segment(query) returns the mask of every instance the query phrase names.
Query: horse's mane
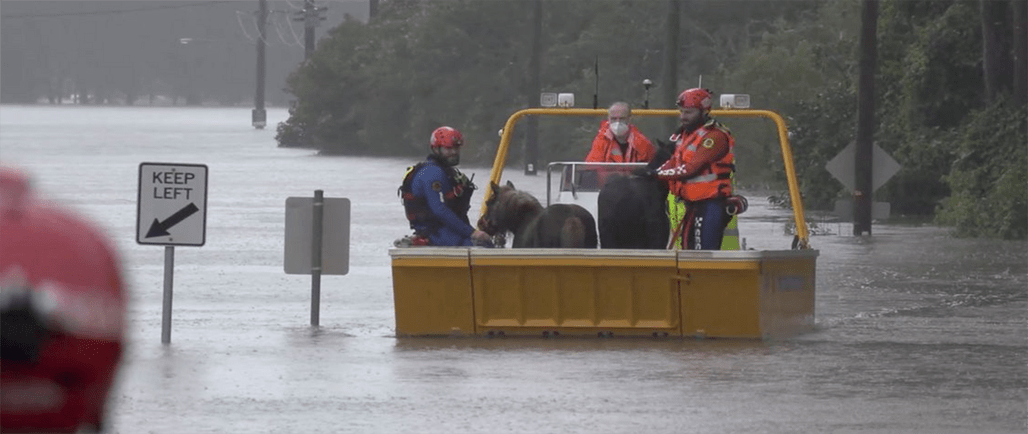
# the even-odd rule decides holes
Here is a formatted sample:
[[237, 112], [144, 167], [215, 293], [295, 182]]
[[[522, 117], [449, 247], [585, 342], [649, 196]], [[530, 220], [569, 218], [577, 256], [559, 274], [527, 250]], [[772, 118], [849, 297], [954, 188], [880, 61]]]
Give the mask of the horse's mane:
[[507, 228], [512, 228], [516, 227], [518, 223], [524, 219], [535, 215], [543, 210], [541, 203], [536, 198], [526, 191], [517, 190], [508, 185], [503, 185], [497, 192], [494, 197], [490, 199], [489, 209], [493, 219], [501, 226]]

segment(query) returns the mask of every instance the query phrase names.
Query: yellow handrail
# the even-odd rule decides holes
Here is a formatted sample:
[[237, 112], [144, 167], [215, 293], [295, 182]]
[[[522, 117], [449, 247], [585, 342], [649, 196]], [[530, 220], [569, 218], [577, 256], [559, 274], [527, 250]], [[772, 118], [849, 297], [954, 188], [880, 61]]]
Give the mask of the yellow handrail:
[[[768, 110], [733, 109], [729, 110], [712, 110], [711, 115], [717, 117], [765, 117], [776, 123], [797, 232], [799, 249], [809, 249], [809, 236], [805, 222], [804, 210], [796, 177], [791, 148], [789, 144], [787, 129], [784, 119], [776, 113]], [[528, 108], [516, 112], [509, 117], [502, 131], [501, 138], [490, 174], [490, 182], [499, 184], [505, 164], [514, 127], [519, 119], [528, 115], [589, 116], [607, 116], [607, 109]], [[678, 110], [668, 109], [632, 109], [632, 116], [678, 116]], [[487, 202], [492, 193], [491, 188], [485, 188], [481, 210], [481, 214], [485, 214]]]

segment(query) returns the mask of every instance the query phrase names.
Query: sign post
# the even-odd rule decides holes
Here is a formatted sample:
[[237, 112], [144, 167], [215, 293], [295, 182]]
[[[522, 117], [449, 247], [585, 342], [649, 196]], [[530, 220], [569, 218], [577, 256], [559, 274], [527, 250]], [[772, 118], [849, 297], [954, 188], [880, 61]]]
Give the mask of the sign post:
[[164, 289], [162, 311], [162, 344], [169, 344], [171, 336], [171, 316], [173, 285], [174, 245], [199, 246], [205, 245], [207, 202], [208, 169], [206, 165], [196, 164], [152, 163], [140, 163], [137, 209], [136, 242], [143, 245], [164, 245], [165, 249]]
[[322, 190], [315, 190], [314, 198], [304, 197], [289, 197], [286, 201], [284, 259], [284, 271], [288, 274], [308, 274], [312, 275], [311, 286], [311, 326], [319, 327], [321, 275], [344, 275], [348, 273], [349, 257], [350, 203], [348, 198], [325, 198]]

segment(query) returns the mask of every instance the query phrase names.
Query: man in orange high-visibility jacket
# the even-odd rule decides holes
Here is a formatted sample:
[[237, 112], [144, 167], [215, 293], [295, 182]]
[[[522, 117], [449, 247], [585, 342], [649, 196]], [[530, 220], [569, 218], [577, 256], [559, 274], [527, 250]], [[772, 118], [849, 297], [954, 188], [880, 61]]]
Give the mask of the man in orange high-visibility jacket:
[[631, 123], [631, 110], [628, 104], [624, 102], [615, 102], [608, 110], [608, 119], [602, 123], [598, 132], [592, 143], [592, 147], [585, 160], [587, 162], [611, 162], [616, 163], [649, 162], [655, 155], [655, 149], [651, 142]]
[[732, 177], [735, 170], [734, 159], [734, 138], [728, 129], [710, 116], [711, 94], [707, 89], [694, 88], [683, 91], [678, 97], [677, 104], [679, 108], [681, 125], [671, 138], [677, 145], [675, 155], [656, 171], [655, 176], [668, 182], [670, 192], [686, 203], [687, 213], [673, 233], [686, 249], [717, 250], [721, 248], [724, 231], [731, 218], [726, 209], [725, 200], [733, 194]]

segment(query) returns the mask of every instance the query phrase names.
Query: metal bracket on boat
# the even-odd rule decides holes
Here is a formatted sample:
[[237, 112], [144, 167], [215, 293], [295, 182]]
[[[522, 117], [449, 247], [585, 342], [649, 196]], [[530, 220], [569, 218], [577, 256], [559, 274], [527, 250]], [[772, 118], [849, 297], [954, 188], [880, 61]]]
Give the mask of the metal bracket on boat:
[[683, 276], [671, 276], [671, 279], [677, 281], [684, 283], [686, 285], [690, 285], [691, 283], [691, 273], [687, 273]]

